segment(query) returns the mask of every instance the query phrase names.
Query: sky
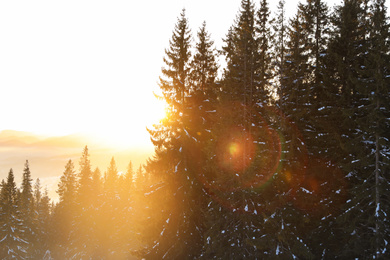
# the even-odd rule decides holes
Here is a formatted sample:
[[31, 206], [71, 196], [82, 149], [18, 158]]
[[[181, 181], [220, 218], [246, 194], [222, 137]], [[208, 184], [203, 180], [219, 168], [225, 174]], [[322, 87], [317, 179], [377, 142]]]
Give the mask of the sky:
[[[85, 133], [101, 137], [112, 143], [128, 145], [150, 145], [149, 136], [144, 127], [150, 126], [164, 116], [164, 104], [156, 99], [153, 93], [159, 93], [158, 82], [163, 64], [164, 50], [168, 47], [174, 26], [182, 9], [185, 8], [194, 39], [197, 31], [204, 20], [207, 24], [207, 28], [219, 49], [222, 45], [222, 41], [233, 21], [239, 9], [240, 1], [214, 0], [181, 0], [123, 1], [119, 0], [105, 1], [100, 0], [34, 1], [0, 1], [0, 131], [7, 129], [25, 131], [52, 136], [76, 133]], [[298, 1], [287, 1], [286, 8], [291, 14], [295, 12]], [[276, 7], [277, 1], [269, 1], [272, 8]], [[328, 1], [329, 7], [339, 1]]]

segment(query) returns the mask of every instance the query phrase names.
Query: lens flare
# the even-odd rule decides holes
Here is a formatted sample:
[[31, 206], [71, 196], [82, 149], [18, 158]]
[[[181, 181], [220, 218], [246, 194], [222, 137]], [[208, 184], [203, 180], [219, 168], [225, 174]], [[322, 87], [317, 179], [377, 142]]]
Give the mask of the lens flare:
[[[255, 124], [244, 127], [244, 124], [228, 125], [220, 125], [216, 134], [217, 138], [209, 143], [209, 166], [199, 175], [199, 179], [203, 184], [205, 189], [212, 198], [222, 206], [234, 212], [253, 214], [262, 213], [267, 214], [290, 202], [297, 209], [310, 214], [314, 217], [329, 215], [340, 209], [345, 202], [347, 186], [338, 167], [334, 166], [331, 162], [321, 159], [310, 157], [303, 137], [296, 124], [278, 110], [274, 108], [262, 108], [261, 111], [252, 112]], [[288, 194], [282, 199], [278, 199], [279, 194]]]
[[229, 144], [229, 152], [232, 157], [236, 157], [238, 155], [239, 151], [239, 145], [237, 143], [233, 142]]

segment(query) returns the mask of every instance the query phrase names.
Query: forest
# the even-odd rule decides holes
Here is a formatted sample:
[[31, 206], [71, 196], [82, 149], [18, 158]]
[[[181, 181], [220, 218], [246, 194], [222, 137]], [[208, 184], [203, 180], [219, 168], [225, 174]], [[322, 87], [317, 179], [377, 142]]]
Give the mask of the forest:
[[217, 50], [205, 22], [193, 36], [184, 8], [179, 15], [164, 55], [159, 85], [163, 94], [158, 97], [167, 103], [167, 116], [148, 130], [156, 152], [145, 164], [134, 170], [131, 161], [126, 172], [120, 175], [113, 157], [105, 172], [91, 165], [88, 147], [84, 147], [78, 164], [70, 160], [66, 163], [57, 190], [59, 201], [54, 203], [42, 189], [38, 178], [34, 183], [28, 160], [25, 164], [21, 188], [16, 187], [13, 169], [1, 183], [0, 200], [0, 259], [385, 259], [389, 259], [390, 223], [388, 216], [390, 212], [390, 25], [384, 0], [344, 0], [332, 9], [322, 0], [308, 0], [298, 4], [297, 13], [287, 20], [284, 0], [280, 0], [275, 12], [271, 14], [268, 1], [242, 0], [236, 18], [225, 36], [222, 49]]

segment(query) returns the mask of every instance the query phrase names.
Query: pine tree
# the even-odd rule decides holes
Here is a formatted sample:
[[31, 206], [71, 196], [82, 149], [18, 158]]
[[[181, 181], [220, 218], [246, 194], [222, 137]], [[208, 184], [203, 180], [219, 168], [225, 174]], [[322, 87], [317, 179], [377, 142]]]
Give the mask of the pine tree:
[[38, 232], [34, 218], [34, 208], [35, 208], [34, 204], [32, 183], [31, 172], [30, 172], [28, 160], [26, 160], [24, 168], [22, 181], [21, 188], [20, 207], [21, 211], [21, 217], [24, 224], [24, 233], [23, 237], [29, 244], [27, 251], [29, 255], [33, 255], [34, 248], [36, 245], [36, 238], [37, 240], [36, 233]]
[[17, 196], [17, 190], [12, 169], [10, 169], [7, 179], [7, 182], [2, 182], [1, 196], [0, 200], [1, 216], [0, 225], [1, 223], [0, 236], [0, 257], [3, 259], [26, 259], [26, 250], [28, 246], [28, 242], [23, 239], [24, 223], [22, 222], [20, 208]]
[[101, 207], [100, 211], [100, 219], [104, 220], [98, 228], [98, 230], [101, 230], [102, 238], [105, 244], [101, 244], [101, 248], [105, 251], [99, 253], [105, 255], [105, 254], [109, 255], [110, 254], [114, 256], [118, 253], [118, 242], [116, 238], [117, 230], [121, 230], [120, 221], [119, 223], [120, 217], [119, 215], [121, 210], [120, 207], [120, 200], [118, 186], [119, 188], [118, 177], [118, 171], [114, 157], [111, 158], [110, 164], [105, 173], [104, 192], [104, 200], [106, 203]]
[[371, 25], [369, 38], [371, 50], [366, 62], [369, 68], [369, 74], [371, 77], [368, 88], [363, 90], [365, 95], [369, 98], [370, 102], [366, 107], [367, 111], [366, 120], [361, 120], [365, 123], [364, 131], [369, 134], [364, 139], [367, 145], [370, 140], [375, 146], [370, 145], [370, 148], [375, 150], [375, 161], [372, 154], [367, 160], [374, 163], [375, 185], [370, 189], [375, 189], [375, 206], [374, 221], [375, 227], [373, 247], [375, 258], [379, 258], [384, 257], [389, 254], [387, 247], [390, 236], [388, 231], [390, 227], [387, 213], [390, 212], [390, 202], [388, 194], [390, 187], [389, 182], [387, 181], [389, 169], [390, 147], [389, 139], [390, 125], [389, 121], [390, 115], [390, 34], [390, 25], [384, 0], [372, 1], [371, 14]]
[[91, 195], [93, 192], [92, 172], [90, 163], [88, 147], [85, 146], [79, 163], [80, 167], [80, 171], [78, 174], [79, 183], [77, 191], [76, 204], [76, 213], [73, 220], [72, 231], [70, 235], [70, 240], [71, 244], [66, 253], [66, 256], [72, 258], [82, 258], [91, 257], [96, 250], [96, 240], [95, 229], [96, 223], [94, 219], [94, 211], [95, 211], [93, 198]]
[[[337, 127], [327, 126], [329, 131], [337, 142], [330, 146], [330, 152], [335, 154], [330, 157], [332, 162], [339, 166], [344, 173], [344, 177], [353, 191], [360, 181], [362, 168], [359, 164], [359, 153], [365, 154], [367, 150], [361, 145], [360, 132], [357, 119], [363, 114], [359, 107], [362, 93], [358, 90], [364, 85], [364, 79], [362, 68], [364, 57], [369, 50], [367, 39], [368, 28], [367, 19], [367, 1], [345, 0], [341, 6], [336, 7], [332, 20], [333, 28], [328, 49], [328, 57], [327, 67], [330, 72], [329, 82], [327, 84], [327, 92], [329, 103], [325, 108], [329, 122], [337, 122]], [[366, 222], [360, 218], [355, 218], [359, 205], [358, 199], [351, 194], [347, 200], [345, 211], [337, 220], [332, 229], [337, 231], [342, 230], [337, 236], [341, 242], [333, 242], [333, 252], [327, 252], [328, 256], [341, 255], [346, 258], [361, 257], [367, 257], [365, 251], [369, 246], [369, 238], [356, 230], [365, 230]]]
[[255, 15], [254, 4], [249, 0], [242, 0], [240, 10], [234, 25], [230, 29], [225, 40], [226, 45], [223, 48], [223, 53], [225, 56], [227, 65], [224, 72], [222, 85], [223, 91], [223, 100], [230, 101], [239, 101], [244, 107], [237, 107], [234, 109], [240, 109], [242, 113], [244, 121], [251, 118], [251, 108], [256, 104], [257, 96], [257, 92], [260, 91], [258, 85], [259, 80], [257, 74], [259, 63], [258, 42], [256, 38]]
[[34, 221], [36, 225], [36, 242], [34, 245], [34, 249], [33, 258], [43, 259], [44, 255], [48, 252], [51, 242], [49, 239], [51, 217], [50, 212], [50, 198], [48, 197], [48, 193], [47, 188], [42, 195], [41, 188], [39, 177], [35, 182], [34, 189], [34, 203], [35, 207]]
[[105, 190], [109, 193], [108, 196], [115, 196], [116, 193], [118, 193], [118, 172], [114, 157], [112, 157], [109, 167], [107, 170], [105, 174]]
[[281, 84], [284, 77], [285, 63], [284, 63], [286, 52], [287, 29], [286, 20], [287, 20], [285, 6], [285, 0], [280, 0], [277, 6], [276, 17], [272, 21], [273, 26], [272, 26], [274, 34], [272, 45], [273, 45], [274, 57], [273, 61], [275, 65], [274, 73], [275, 75], [274, 79], [276, 83], [277, 104], [280, 108], [283, 95]]
[[388, 159], [388, 139], [389, 126], [387, 122], [389, 107], [389, 82], [388, 78], [389, 70], [389, 24], [386, 15], [386, 9], [383, 1], [360, 2], [359, 26], [363, 32], [358, 47], [360, 59], [356, 60], [355, 70], [358, 77], [355, 81], [359, 83], [354, 85], [352, 100], [351, 113], [355, 115], [353, 127], [349, 139], [351, 146], [346, 147], [354, 160], [350, 163], [353, 168], [349, 171], [350, 179], [354, 181], [354, 185], [351, 190], [351, 199], [347, 205], [346, 213], [343, 217], [349, 224], [346, 229], [347, 235], [351, 234], [347, 245], [354, 248], [354, 252], [349, 252], [349, 255], [359, 254], [367, 258], [381, 258], [388, 255], [387, 248], [389, 237], [386, 231], [388, 227], [387, 213], [389, 209], [387, 192], [390, 188], [385, 176]]
[[189, 166], [192, 161], [190, 156], [191, 146], [197, 142], [197, 136], [192, 134], [189, 114], [192, 113], [191, 94], [190, 62], [190, 53], [191, 37], [187, 19], [183, 10], [176, 24], [171, 41], [164, 60], [165, 66], [162, 70], [164, 78], [160, 78], [160, 86], [168, 106], [168, 116], [160, 125], [156, 125], [154, 130], [150, 131], [156, 154], [154, 159], [147, 164], [147, 170], [157, 180], [164, 180], [165, 185], [161, 193], [169, 198], [163, 210], [157, 207], [161, 215], [155, 217], [159, 227], [153, 230], [154, 238], [149, 242], [151, 246], [147, 251], [147, 257], [163, 258], [193, 258], [199, 256], [202, 245], [201, 235], [202, 223], [196, 209], [200, 203], [202, 195], [199, 184], [196, 180], [196, 171]]
[[134, 176], [134, 172], [132, 162], [130, 161], [124, 174], [122, 174], [118, 180], [119, 193], [120, 199], [118, 205], [117, 215], [115, 218], [117, 228], [115, 231], [116, 246], [118, 254], [118, 258], [129, 258], [136, 246], [137, 242], [137, 237], [135, 233], [135, 220], [134, 213], [135, 215], [134, 200], [135, 195], [134, 190], [135, 186], [133, 182]]
[[215, 96], [215, 87], [214, 85], [217, 77], [218, 67], [216, 60], [216, 51], [214, 47], [213, 48], [214, 42], [211, 40], [210, 35], [207, 31], [206, 26], [206, 22], [203, 23], [197, 34], [198, 38], [195, 48], [195, 53], [192, 61], [191, 62], [191, 71], [190, 76], [191, 80], [192, 92], [197, 92], [198, 90], [202, 92], [209, 97]]
[[258, 50], [259, 54], [258, 61], [258, 68], [256, 72], [259, 82], [257, 88], [256, 98], [256, 102], [265, 105], [269, 104], [269, 93], [272, 90], [271, 85], [271, 79], [273, 78], [272, 71], [272, 60], [271, 47], [270, 45], [273, 40], [273, 36], [271, 32], [271, 28], [270, 13], [267, 0], [262, 0], [260, 3], [260, 8], [257, 13], [257, 33], [256, 37], [258, 42]]
[[307, 110], [309, 122], [304, 130], [304, 137], [310, 154], [316, 156], [327, 156], [328, 148], [332, 140], [329, 140], [326, 126], [329, 122], [326, 108], [329, 104], [326, 86], [328, 75], [326, 68], [325, 61], [327, 57], [327, 46], [329, 38], [329, 15], [327, 5], [321, 0], [307, 0], [306, 4], [301, 6], [304, 19], [301, 25], [307, 40], [306, 45], [306, 50], [310, 67], [306, 80], [308, 84], [306, 93], [307, 97]]
[[92, 173], [89, 155], [88, 147], [86, 145], [85, 147], [79, 162], [80, 166], [80, 171], [78, 175], [79, 184], [78, 191], [78, 198], [81, 209], [82, 208], [88, 207], [88, 206], [91, 202], [89, 196], [91, 192], [92, 188]]
[[76, 175], [74, 168], [74, 164], [72, 160], [69, 160], [65, 166], [65, 170], [60, 178], [60, 181], [58, 185], [57, 193], [59, 196], [59, 203], [55, 206], [52, 218], [53, 220], [53, 225], [56, 232], [51, 233], [50, 237], [54, 242], [53, 252], [53, 256], [56, 257], [63, 258], [65, 255], [65, 250], [71, 244], [70, 237], [73, 227], [74, 219], [77, 213], [76, 209], [77, 201], [77, 189], [78, 183]]

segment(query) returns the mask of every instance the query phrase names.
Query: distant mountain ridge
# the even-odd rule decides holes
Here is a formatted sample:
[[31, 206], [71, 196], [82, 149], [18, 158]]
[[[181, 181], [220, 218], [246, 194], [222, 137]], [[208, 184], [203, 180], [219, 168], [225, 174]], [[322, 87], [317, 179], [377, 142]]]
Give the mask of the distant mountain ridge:
[[82, 134], [74, 134], [63, 136], [56, 136], [48, 137], [27, 132], [10, 130], [4, 130], [0, 132], [0, 180], [5, 179], [11, 167], [12, 168], [17, 182], [21, 181], [25, 161], [28, 160], [33, 179], [40, 178], [44, 188], [47, 185], [51, 197], [56, 197], [57, 182], [62, 174], [66, 163], [70, 159], [74, 162], [76, 173], [79, 168], [79, 161], [83, 148], [88, 145], [91, 163], [93, 170], [98, 167], [103, 175], [106, 170], [112, 157], [114, 157], [119, 171], [126, 171], [129, 163], [131, 160], [135, 170], [149, 158], [153, 154], [153, 150], [147, 147], [143, 148], [139, 148], [130, 147], [126, 149], [121, 149], [102, 144], [97, 140]]
[[33, 143], [42, 140], [42, 137], [35, 135], [31, 133], [21, 131], [9, 130], [4, 130], [0, 132], [0, 145], [24, 145]]
[[81, 134], [75, 134], [60, 136], [47, 136], [39, 135], [28, 132], [12, 130], [4, 130], [0, 132], [0, 145], [16, 145], [23, 146], [21, 145], [36, 146], [48, 146], [71, 147], [79, 147], [81, 143], [87, 144], [91, 143], [92, 144], [97, 145], [95, 141], [91, 138], [90, 138], [85, 135]]

